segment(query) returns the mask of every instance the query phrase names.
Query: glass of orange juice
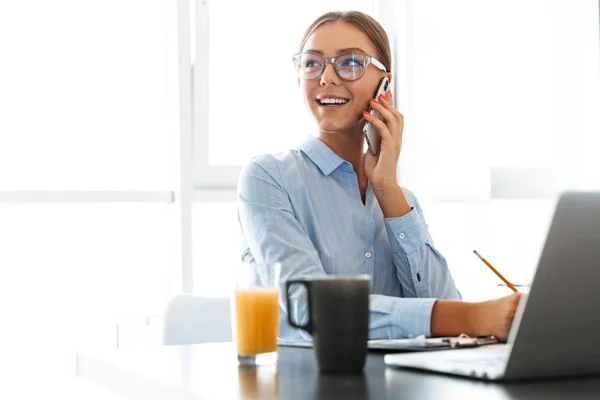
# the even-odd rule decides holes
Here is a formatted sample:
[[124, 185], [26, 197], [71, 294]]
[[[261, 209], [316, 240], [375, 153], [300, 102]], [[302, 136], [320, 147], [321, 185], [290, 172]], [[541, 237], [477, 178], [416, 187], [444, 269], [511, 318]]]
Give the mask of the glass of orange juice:
[[236, 283], [234, 296], [235, 310], [235, 317], [234, 326], [239, 364], [254, 365], [264, 365], [276, 363], [277, 357], [277, 341], [279, 321], [278, 317], [279, 305], [278, 307], [280, 263], [241, 263], [236, 272]]

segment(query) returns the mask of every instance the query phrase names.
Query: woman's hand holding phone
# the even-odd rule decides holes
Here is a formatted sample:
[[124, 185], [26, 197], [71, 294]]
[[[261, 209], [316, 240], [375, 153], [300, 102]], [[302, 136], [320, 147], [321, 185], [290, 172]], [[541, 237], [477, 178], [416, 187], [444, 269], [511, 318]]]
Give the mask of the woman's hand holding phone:
[[393, 105], [391, 92], [388, 91], [385, 96], [380, 95], [378, 99], [372, 99], [370, 104], [373, 109], [377, 111], [384, 120], [384, 122], [365, 111], [363, 112], [365, 120], [373, 125], [381, 137], [379, 151], [374, 155], [367, 151], [365, 155], [365, 169], [366, 175], [377, 197], [398, 188], [396, 174], [398, 162], [402, 145], [402, 138], [404, 123], [404, 117]]

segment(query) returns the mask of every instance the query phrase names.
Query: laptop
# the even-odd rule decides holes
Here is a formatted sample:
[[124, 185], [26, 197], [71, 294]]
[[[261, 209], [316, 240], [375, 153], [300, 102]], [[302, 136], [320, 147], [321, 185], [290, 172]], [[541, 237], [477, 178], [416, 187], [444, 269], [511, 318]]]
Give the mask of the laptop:
[[559, 197], [529, 293], [522, 296], [506, 343], [465, 349], [444, 350], [429, 352], [388, 354], [384, 359], [388, 366], [426, 370], [487, 380], [516, 380], [573, 376], [600, 375], [600, 283], [600, 192], [565, 192]]

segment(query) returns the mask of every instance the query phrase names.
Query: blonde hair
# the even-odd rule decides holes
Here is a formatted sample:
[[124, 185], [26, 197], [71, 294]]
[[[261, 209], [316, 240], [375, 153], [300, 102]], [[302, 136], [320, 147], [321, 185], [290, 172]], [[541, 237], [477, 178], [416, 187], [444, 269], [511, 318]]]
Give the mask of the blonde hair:
[[376, 58], [383, 64], [388, 72], [392, 70], [392, 59], [389, 41], [388, 37], [385, 31], [375, 19], [364, 13], [357, 11], [351, 11], [341, 12], [338, 11], [334, 12], [329, 12], [324, 14], [315, 20], [306, 31], [300, 44], [299, 49], [300, 52], [311, 34], [320, 27], [326, 24], [334, 22], [343, 22], [351, 25], [357, 28], [367, 35], [369, 39], [374, 46], [377, 52]]

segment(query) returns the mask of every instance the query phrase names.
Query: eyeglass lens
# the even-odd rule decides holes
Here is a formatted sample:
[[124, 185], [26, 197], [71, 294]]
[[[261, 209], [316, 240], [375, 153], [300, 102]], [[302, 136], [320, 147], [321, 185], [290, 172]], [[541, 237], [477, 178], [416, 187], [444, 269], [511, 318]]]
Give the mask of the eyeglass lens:
[[[348, 53], [342, 54], [335, 58], [333, 66], [338, 75], [345, 80], [356, 80], [363, 76], [368, 59], [365, 55], [358, 53]], [[319, 55], [310, 53], [304, 53], [299, 56], [297, 67], [299, 76], [304, 79], [310, 80], [320, 77], [325, 67], [326, 62], [325, 58]]]

